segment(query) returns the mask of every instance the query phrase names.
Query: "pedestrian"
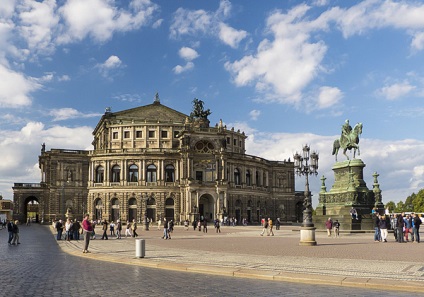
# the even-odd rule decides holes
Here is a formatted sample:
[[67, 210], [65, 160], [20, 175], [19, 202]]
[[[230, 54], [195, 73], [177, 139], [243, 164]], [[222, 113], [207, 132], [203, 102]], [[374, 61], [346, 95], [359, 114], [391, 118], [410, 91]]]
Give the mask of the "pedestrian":
[[[409, 233], [411, 233], [413, 232], [412, 227], [412, 218], [408, 213], [404, 219], [405, 226], [404, 230], [405, 238], [406, 242], [409, 242]], [[413, 235], [412, 236], [413, 238]]]
[[8, 239], [8, 244], [11, 245], [12, 243], [12, 242], [14, 235], [13, 236], [14, 225], [13, 220], [8, 220], [7, 226], [9, 238]]
[[327, 221], [326, 220], [325, 225], [327, 232], [328, 237], [331, 237], [331, 235], [333, 224], [331, 217], [329, 217]]
[[414, 224], [413, 228], [414, 238], [415, 241], [414, 242], [418, 243], [420, 242], [420, 238], [419, 229], [422, 222], [420, 216], [419, 218], [418, 214], [414, 214]]
[[197, 222], [198, 229], [199, 233], [201, 231], [201, 227], [202, 223], [200, 220]]
[[220, 228], [220, 220], [218, 219], [217, 218], [214, 222], [214, 228], [215, 226], [216, 233], [221, 233]]
[[69, 217], [65, 223], [65, 240], [69, 241], [71, 240], [72, 228], [72, 223], [70, 219], [69, 220]]
[[82, 226], [84, 238], [84, 246], [83, 253], [90, 253], [88, 249], [90, 239], [94, 230], [94, 229], [89, 219], [89, 214], [86, 214], [84, 219], [82, 223]]
[[262, 236], [267, 232], [268, 226], [269, 228], [268, 221], [265, 219], [263, 219], [263, 226], [262, 226], [263, 228], [262, 233], [259, 234]]
[[333, 228], [334, 238], [340, 237], [339, 236], [340, 224], [338, 220], [335, 220], [334, 224], [333, 222]]
[[207, 228], [207, 221], [205, 218], [203, 221], [203, 233], [207, 233], [208, 229]]
[[57, 240], [61, 240], [62, 238], [63, 228], [63, 224], [61, 219], [56, 223], [55, 227], [57, 231]]
[[404, 237], [403, 231], [404, 227], [404, 213], [397, 215], [397, 235], [398, 243], [403, 243], [405, 242]]
[[116, 229], [116, 237], [117, 239], [121, 239], [122, 224], [121, 223], [120, 219], [117, 220]]
[[108, 234], [107, 236], [108, 227], [108, 223], [105, 218], [102, 223], [102, 229], [103, 233], [101, 239], [104, 240], [108, 240]]
[[280, 230], [280, 227], [281, 223], [280, 218], [277, 218], [276, 223], [276, 230]]
[[372, 214], [373, 225], [374, 229], [374, 240], [375, 242], [379, 242], [380, 240], [380, 230], [379, 226], [380, 222], [379, 214], [377, 213], [373, 213], [375, 214]]
[[125, 236], [128, 237], [128, 236], [132, 237], [131, 230], [131, 223], [128, 221], [127, 220], [126, 229]]
[[381, 238], [381, 242], [387, 242], [387, 238], [388, 234], [387, 225], [386, 215], [382, 215], [379, 222], [379, 226]]
[[19, 237], [19, 226], [18, 228], [19, 221], [17, 220], [15, 220], [13, 227], [13, 236], [12, 245], [20, 244]]
[[115, 226], [114, 221], [111, 221], [110, 226], [110, 236], [115, 236]]
[[158, 221], [158, 225], [157, 229], [160, 230], [161, 228], [162, 219], [160, 217]]
[[30, 226], [31, 220], [29, 217], [27, 219], [26, 226]]
[[73, 239], [75, 240], [79, 240], [80, 238], [80, 232], [81, 226], [78, 220], [76, 219], [75, 218], [73, 225]]
[[193, 231], [197, 230], [196, 229], [197, 224], [195, 218], [192, 223]]
[[271, 236], [270, 235], [274, 236], [273, 229], [273, 222], [271, 218], [268, 218], [268, 224], [269, 226], [267, 236]]
[[184, 222], [184, 227], [185, 231], [188, 231], [189, 227], [189, 222], [187, 218]]
[[134, 218], [133, 221], [131, 225], [132, 236], [134, 237], [134, 238], [138, 236], [137, 231], [136, 233], [137, 228], [137, 224]]
[[174, 227], [174, 223], [172, 219], [168, 222], [168, 239], [171, 239], [171, 233], [173, 233]]
[[164, 218], [163, 221], [163, 234], [162, 239], [163, 239], [167, 240], [168, 238], [168, 223], [166, 218]]

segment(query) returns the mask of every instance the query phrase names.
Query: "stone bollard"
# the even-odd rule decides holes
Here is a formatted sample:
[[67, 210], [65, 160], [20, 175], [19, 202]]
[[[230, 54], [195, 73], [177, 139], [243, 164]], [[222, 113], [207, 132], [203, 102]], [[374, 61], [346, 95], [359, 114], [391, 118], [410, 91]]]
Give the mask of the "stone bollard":
[[137, 239], [135, 240], [136, 246], [135, 245], [136, 251], [136, 258], [144, 258], [145, 256], [145, 240], [143, 239]]

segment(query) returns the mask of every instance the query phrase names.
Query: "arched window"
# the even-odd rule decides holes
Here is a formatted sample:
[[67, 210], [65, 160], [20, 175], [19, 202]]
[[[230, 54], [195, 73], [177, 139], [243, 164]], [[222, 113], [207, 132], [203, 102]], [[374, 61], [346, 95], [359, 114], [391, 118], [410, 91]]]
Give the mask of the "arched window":
[[167, 165], [165, 168], [165, 182], [174, 182], [175, 180], [175, 170], [173, 165]]
[[256, 170], [256, 175], [255, 179], [257, 187], [258, 186], [262, 186], [260, 184], [259, 175], [259, 171]]
[[239, 185], [241, 184], [240, 177], [240, 173], [239, 169], [236, 168], [234, 171], [234, 179], [235, 185]]
[[134, 164], [132, 164], [129, 168], [129, 182], [138, 182], [138, 166]]
[[121, 170], [119, 165], [115, 165], [112, 167], [111, 176], [111, 182], [120, 182], [120, 172]]
[[104, 179], [104, 170], [103, 166], [99, 166], [96, 168], [96, 172], [95, 181], [97, 183], [103, 183]]
[[247, 186], [251, 186], [251, 177], [250, 170], [246, 170], [246, 184]]
[[146, 182], [156, 182], [157, 180], [157, 169], [155, 165], [152, 164], [147, 167], [146, 176]]

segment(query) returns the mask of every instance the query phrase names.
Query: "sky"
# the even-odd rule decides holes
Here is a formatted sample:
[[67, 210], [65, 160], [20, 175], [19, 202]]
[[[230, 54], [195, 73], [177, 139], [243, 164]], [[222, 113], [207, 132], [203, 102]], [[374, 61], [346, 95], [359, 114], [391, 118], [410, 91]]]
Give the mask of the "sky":
[[[0, 192], [5, 199], [13, 199], [13, 182], [39, 183], [41, 178], [38, 160], [42, 142], [47, 148], [92, 149], [92, 131], [107, 107], [114, 112], [150, 104], [158, 91], [161, 104], [190, 115], [193, 98], [199, 98], [212, 113], [209, 118], [213, 127], [221, 118], [228, 128], [244, 131], [248, 136], [246, 143], [247, 153], [271, 160], [288, 160], [306, 144], [319, 154], [319, 175], [310, 177], [310, 188], [313, 194], [313, 206], [317, 205], [322, 176], [326, 177], [327, 191], [333, 186], [335, 158], [332, 154], [333, 141], [340, 137], [341, 127], [347, 118], [352, 126], [360, 122], [364, 125], [360, 138], [360, 157], [365, 164], [364, 179], [369, 189], [373, 186], [373, 173], [377, 172], [384, 203], [400, 201], [424, 188], [424, 140], [422, 127], [424, 123], [424, 3], [420, 1], [342, 1], [318, 0], [314, 1], [274, 0], [263, 1], [233, 0], [212, 1], [172, 0], [0, 0], [0, 152], [3, 158], [0, 164]], [[305, 177], [296, 177], [296, 190], [304, 191]], [[344, 156], [339, 152], [338, 160], [345, 160]]]

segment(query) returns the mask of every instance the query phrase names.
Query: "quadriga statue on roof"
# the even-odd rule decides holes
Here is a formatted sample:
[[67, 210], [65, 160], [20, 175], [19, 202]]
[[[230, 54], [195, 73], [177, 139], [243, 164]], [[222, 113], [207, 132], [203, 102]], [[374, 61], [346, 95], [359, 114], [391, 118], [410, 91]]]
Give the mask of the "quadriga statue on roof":
[[340, 148], [343, 148], [343, 153], [349, 161], [349, 158], [345, 151], [353, 149], [354, 150], [353, 157], [354, 159], [357, 151], [360, 156], [359, 143], [359, 137], [362, 133], [362, 123], [357, 123], [352, 130], [352, 128], [349, 123], [349, 120], [346, 120], [342, 126], [340, 139], [336, 139], [333, 144], [333, 150], [332, 154], [334, 155], [337, 162], [337, 155]]

